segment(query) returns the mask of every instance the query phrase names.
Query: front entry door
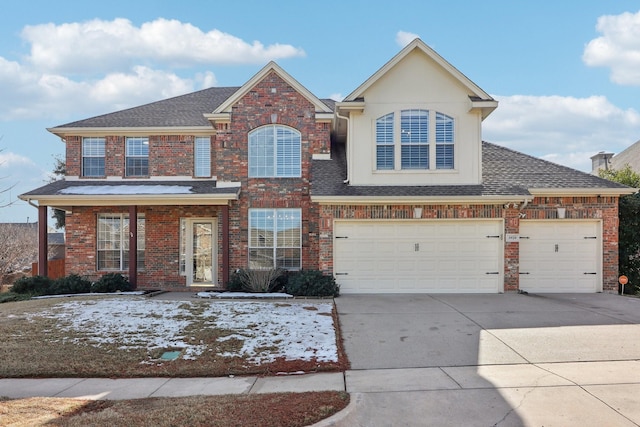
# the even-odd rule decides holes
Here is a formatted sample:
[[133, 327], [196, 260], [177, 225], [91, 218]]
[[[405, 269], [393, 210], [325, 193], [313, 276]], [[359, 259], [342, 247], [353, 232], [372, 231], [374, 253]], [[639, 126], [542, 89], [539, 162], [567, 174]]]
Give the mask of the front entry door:
[[217, 258], [216, 254], [217, 242], [217, 221], [213, 218], [203, 219], [189, 219], [186, 223], [186, 267], [187, 285], [192, 286], [215, 286], [217, 282], [216, 274], [217, 270], [216, 262]]

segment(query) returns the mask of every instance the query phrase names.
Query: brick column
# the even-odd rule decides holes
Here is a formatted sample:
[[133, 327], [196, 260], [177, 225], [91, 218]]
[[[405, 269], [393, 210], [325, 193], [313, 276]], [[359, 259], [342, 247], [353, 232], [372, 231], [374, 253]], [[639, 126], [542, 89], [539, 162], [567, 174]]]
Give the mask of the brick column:
[[129, 258], [129, 281], [135, 290], [137, 286], [137, 206], [129, 206]]
[[504, 268], [504, 291], [514, 291], [519, 289], [519, 242], [506, 242], [506, 234], [519, 234], [519, 215], [520, 211], [516, 208], [509, 208], [504, 210], [503, 216], [505, 220]]
[[48, 225], [47, 206], [39, 206], [38, 209], [38, 275], [48, 277]]

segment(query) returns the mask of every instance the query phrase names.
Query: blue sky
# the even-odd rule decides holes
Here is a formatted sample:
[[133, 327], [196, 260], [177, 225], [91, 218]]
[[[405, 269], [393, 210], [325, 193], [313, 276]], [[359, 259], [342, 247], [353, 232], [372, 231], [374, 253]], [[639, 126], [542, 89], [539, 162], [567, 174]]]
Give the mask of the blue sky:
[[[100, 2], [32, 0], [28, 2], [4, 2], [0, 24], [0, 190], [15, 184], [13, 190], [0, 194], [0, 205], [45, 183], [56, 157], [64, 153], [64, 144], [45, 128], [213, 86], [240, 86], [272, 59], [318, 97], [345, 97], [397, 53], [413, 36], [418, 36], [484, 90], [500, 101], [500, 107], [485, 121], [483, 139], [587, 172], [590, 167], [590, 156], [602, 150], [618, 153], [640, 138], [640, 7], [636, 1], [569, 1], [541, 0], [534, 2], [504, 0], [470, 1], [439, 1], [423, 0], [394, 2], [331, 0], [322, 1], [119, 1]], [[38, 211], [21, 201], [0, 210], [0, 221], [34, 221]]]

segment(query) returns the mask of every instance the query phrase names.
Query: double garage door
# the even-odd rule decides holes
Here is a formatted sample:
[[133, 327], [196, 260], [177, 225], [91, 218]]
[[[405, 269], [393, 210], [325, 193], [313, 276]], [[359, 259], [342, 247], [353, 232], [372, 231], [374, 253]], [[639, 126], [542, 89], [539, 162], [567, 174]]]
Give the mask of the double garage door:
[[[334, 273], [343, 293], [495, 293], [504, 291], [504, 233], [502, 220], [359, 221], [337, 220], [334, 225]], [[601, 242], [598, 221], [524, 221], [520, 221], [520, 289], [533, 293], [554, 292], [598, 292], [601, 287]]]
[[477, 220], [436, 220], [427, 221], [336, 221], [334, 225], [334, 273], [343, 293], [481, 293], [495, 293], [503, 289], [502, 262], [502, 220]]

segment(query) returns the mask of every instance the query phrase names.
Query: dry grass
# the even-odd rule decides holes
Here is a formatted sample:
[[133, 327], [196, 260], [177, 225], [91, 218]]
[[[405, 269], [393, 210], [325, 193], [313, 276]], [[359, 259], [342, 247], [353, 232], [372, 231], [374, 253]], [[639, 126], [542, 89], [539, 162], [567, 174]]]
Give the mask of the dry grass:
[[[198, 309], [209, 302], [192, 305], [190, 316], [191, 324], [186, 332], [191, 340], [207, 346], [207, 350], [193, 360], [181, 358], [167, 362], [147, 363], [151, 360], [158, 359], [165, 349], [148, 351], [146, 347], [122, 349], [118, 342], [98, 346], [91, 345], [83, 334], [59, 330], [56, 319], [46, 317], [32, 316], [44, 310], [49, 310], [61, 301], [57, 299], [45, 299], [0, 304], [0, 336], [3, 342], [0, 348], [0, 377], [102, 377], [115, 378], [138, 377], [180, 377], [242, 375], [262, 375], [285, 371], [291, 372], [300, 370], [310, 372], [344, 370], [346, 366], [346, 359], [340, 348], [341, 338], [336, 337], [339, 350], [339, 362], [295, 361], [278, 360], [274, 362], [258, 365], [250, 363], [239, 357], [219, 357], [225, 352], [238, 350], [243, 342], [233, 339], [220, 342], [218, 338], [230, 335], [234, 331], [214, 328], [202, 316], [198, 317]], [[96, 299], [79, 297], [74, 299]]]
[[306, 426], [319, 421], [343, 409], [349, 403], [349, 397], [346, 393], [336, 392], [314, 392], [297, 394], [284, 393], [231, 396], [199, 396], [183, 398], [152, 398], [123, 401], [94, 401], [54, 398], [32, 398], [0, 401], [0, 426], [62, 426], [66, 427], [79, 426], [109, 427], [126, 426], [222, 426], [226, 427], [243, 426], [270, 426], [289, 427]]

